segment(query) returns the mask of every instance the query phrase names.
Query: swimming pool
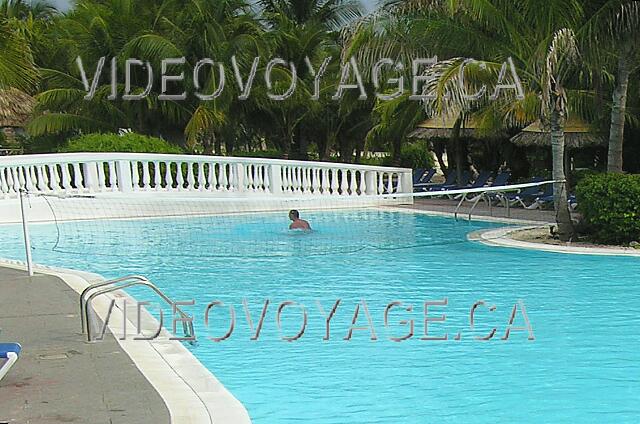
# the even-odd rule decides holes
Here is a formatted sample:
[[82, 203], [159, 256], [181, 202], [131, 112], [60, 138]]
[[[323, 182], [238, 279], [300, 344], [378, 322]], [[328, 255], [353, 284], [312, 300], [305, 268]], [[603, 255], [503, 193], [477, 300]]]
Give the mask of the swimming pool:
[[[199, 343], [188, 347], [245, 406], [257, 424], [308, 422], [322, 424], [345, 423], [506, 422], [637, 422], [640, 410], [640, 260], [633, 258], [569, 255], [492, 247], [466, 241], [466, 233], [496, 224], [463, 222], [417, 214], [373, 211], [324, 212], [307, 215], [317, 232], [308, 236], [288, 233], [286, 215], [245, 216], [221, 233], [211, 228], [211, 219], [150, 220], [113, 224], [111, 235], [88, 223], [61, 224], [63, 242], [55, 252], [46, 247], [61, 236], [52, 225], [33, 225], [32, 238], [39, 241], [34, 256], [38, 263], [81, 269], [112, 277], [135, 273], [145, 274], [175, 300], [195, 300], [196, 306], [183, 308], [194, 314]], [[207, 339], [227, 332], [228, 310], [220, 307], [211, 312], [209, 328], [203, 322], [205, 306], [216, 299], [235, 307], [237, 325], [229, 338], [217, 344]], [[502, 340], [515, 304], [524, 304], [535, 340], [528, 340], [529, 332], [513, 330], [508, 340]], [[0, 257], [22, 259], [19, 227], [5, 227]], [[308, 320], [303, 336], [290, 343], [281, 338], [299, 333], [301, 310], [288, 306], [282, 313], [282, 331], [275, 318], [279, 305], [286, 300], [306, 305]], [[428, 318], [446, 314], [445, 322], [428, 322], [429, 337], [449, 336], [447, 341], [424, 340], [424, 302], [446, 300], [447, 306], [428, 305]], [[255, 326], [267, 298], [270, 302], [259, 339], [253, 341], [243, 306], [245, 298]], [[365, 300], [377, 341], [372, 341], [371, 329], [353, 331], [351, 340], [345, 341], [357, 304], [361, 304], [356, 326], [369, 328], [363, 305]], [[327, 323], [317, 304], [319, 300], [326, 314], [339, 298], [339, 305], [331, 321], [329, 340], [325, 340]], [[129, 245], [118, 244], [113, 237], [126, 224], [138, 230], [128, 234]], [[469, 328], [470, 309], [479, 299], [496, 308], [492, 313], [482, 305], [476, 309], [474, 331]], [[397, 306], [388, 315], [388, 328], [384, 324], [384, 309], [395, 300], [414, 307], [410, 313]], [[414, 337], [396, 343], [389, 338], [406, 336], [410, 325], [400, 325], [400, 321], [414, 319]], [[79, 249], [73, 249], [73, 240], [64, 234], [91, 234]], [[524, 315], [517, 309], [513, 326], [524, 326]], [[473, 339], [488, 334], [495, 326], [497, 335], [485, 342]], [[166, 237], [168, 227], [185, 237]], [[192, 249], [180, 240], [203, 242]], [[208, 242], [212, 246], [209, 252], [201, 250]], [[132, 292], [140, 298], [145, 292]]]

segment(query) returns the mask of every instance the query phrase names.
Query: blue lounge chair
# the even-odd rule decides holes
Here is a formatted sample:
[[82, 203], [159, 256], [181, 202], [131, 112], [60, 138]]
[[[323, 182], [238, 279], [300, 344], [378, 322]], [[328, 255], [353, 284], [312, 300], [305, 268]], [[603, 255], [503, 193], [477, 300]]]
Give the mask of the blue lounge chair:
[[[549, 184], [550, 190], [546, 190], [544, 194], [537, 198], [533, 205], [528, 208], [530, 209], [552, 207], [555, 201], [554, 196], [553, 185]], [[574, 194], [570, 194], [567, 199], [568, 204], [571, 211], [575, 210], [577, 206], [577, 199]]]
[[[486, 185], [492, 174], [488, 171], [481, 171], [478, 176], [473, 183], [463, 186], [457, 186], [448, 189], [471, 189], [484, 187]], [[456, 199], [460, 199], [463, 195], [461, 194], [454, 197]]]
[[481, 171], [478, 176], [472, 184], [470, 184], [465, 187], [458, 187], [461, 188], [480, 188], [485, 186], [491, 177], [491, 172], [487, 171]]
[[436, 170], [432, 168], [427, 171], [423, 169], [422, 170], [418, 169], [414, 174], [413, 183], [414, 191], [423, 191], [434, 184], [430, 182], [436, 173]]
[[426, 171], [426, 169], [424, 168], [418, 168], [413, 171], [413, 183], [414, 185], [420, 183]]
[[496, 177], [493, 182], [492, 181], [491, 187], [499, 187], [508, 185], [511, 176], [510, 172], [500, 172]]
[[[507, 201], [511, 207], [512, 206], [519, 204], [526, 208], [538, 198], [539, 198], [542, 193], [542, 188], [539, 186], [532, 186], [524, 189], [517, 193], [499, 193], [494, 197], [506, 206]], [[544, 179], [540, 177], [534, 177], [527, 183], [538, 183], [544, 181]]]
[[423, 187], [419, 185], [416, 186], [422, 188], [426, 191], [435, 191], [440, 189], [440, 187], [450, 185], [455, 183], [455, 179], [456, 177], [455, 172], [450, 172], [446, 178], [444, 183], [438, 184], [428, 184]]
[[[495, 177], [493, 181], [488, 187], [499, 187], [506, 186], [511, 176], [510, 172], [501, 172]], [[488, 202], [493, 202], [497, 196], [494, 194], [488, 193], [486, 194], [479, 194], [472, 198], [467, 200], [471, 201], [475, 201], [481, 198]], [[474, 187], [470, 188], [477, 188], [484, 187], [484, 183], [482, 186]]]
[[[548, 184], [545, 188], [544, 192], [535, 199], [535, 201], [526, 209], [535, 209], [539, 208], [542, 209], [546, 207], [553, 207], [554, 199], [554, 188], [553, 184]], [[573, 194], [569, 194], [567, 201], [571, 210], [574, 210], [577, 206], [577, 197]]]
[[456, 187], [465, 186], [469, 183], [470, 175], [469, 171], [463, 171], [462, 175], [462, 179], [456, 183], [457, 177], [457, 172], [454, 170], [452, 170], [447, 177], [445, 183], [433, 186], [428, 188], [428, 191], [437, 191], [452, 190], [458, 188]]
[[0, 368], [0, 381], [1, 381], [18, 359], [19, 356], [22, 349], [19, 343], [0, 343], [0, 361], [5, 361]]

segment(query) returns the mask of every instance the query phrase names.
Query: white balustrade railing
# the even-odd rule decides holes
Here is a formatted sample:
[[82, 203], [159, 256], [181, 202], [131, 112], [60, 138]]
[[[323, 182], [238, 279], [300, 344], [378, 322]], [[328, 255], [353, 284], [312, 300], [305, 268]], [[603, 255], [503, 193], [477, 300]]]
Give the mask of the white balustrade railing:
[[294, 194], [307, 195], [359, 196], [400, 193], [412, 193], [411, 169], [331, 163], [229, 157], [124, 153], [69, 153], [63, 154], [29, 155], [0, 157], [0, 199], [15, 198], [21, 189], [37, 193], [59, 194], [155, 192], [253, 193], [280, 195]]

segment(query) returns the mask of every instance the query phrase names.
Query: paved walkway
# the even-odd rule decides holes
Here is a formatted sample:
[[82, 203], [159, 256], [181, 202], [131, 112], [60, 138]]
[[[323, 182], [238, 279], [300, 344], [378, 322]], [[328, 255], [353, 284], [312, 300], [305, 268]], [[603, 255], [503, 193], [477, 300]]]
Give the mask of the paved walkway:
[[21, 271], [0, 267], [0, 342], [20, 342], [23, 347], [23, 355], [0, 384], [0, 423], [33, 424], [65, 423], [110, 424], [161, 424], [170, 422], [169, 413], [163, 401], [112, 336], [99, 343], [86, 343], [80, 333], [78, 311], [78, 294], [57, 277], [38, 275], [30, 279]]
[[[457, 200], [427, 198], [416, 198], [413, 206], [405, 206], [409, 208], [442, 213], [453, 213], [458, 203]], [[510, 210], [510, 218], [520, 220], [535, 221], [543, 223], [548, 223], [555, 222], [555, 212], [552, 210], [529, 210], [522, 208], [512, 207]], [[507, 218], [506, 208], [499, 206], [494, 206], [491, 210], [485, 202], [479, 202], [473, 212], [473, 217], [486, 217]], [[472, 202], [465, 202], [462, 206], [459, 212], [465, 220], [472, 205]]]

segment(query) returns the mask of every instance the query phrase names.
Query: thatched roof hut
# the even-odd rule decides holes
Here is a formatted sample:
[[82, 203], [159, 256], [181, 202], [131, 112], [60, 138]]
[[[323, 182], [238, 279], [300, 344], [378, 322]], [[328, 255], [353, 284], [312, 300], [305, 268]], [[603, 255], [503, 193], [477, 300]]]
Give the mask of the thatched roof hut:
[[[566, 147], [570, 149], [580, 148], [590, 146], [604, 145], [608, 142], [605, 137], [597, 133], [586, 123], [578, 118], [572, 117], [567, 120], [564, 129]], [[510, 139], [514, 144], [522, 146], [551, 146], [551, 135], [550, 131], [543, 129], [542, 125], [540, 121], [536, 121]]]
[[[457, 115], [440, 115], [429, 119], [419, 124], [413, 132], [409, 134], [409, 137], [422, 139], [437, 138], [450, 138], [457, 119]], [[460, 132], [460, 135], [464, 137], [470, 137], [476, 134], [476, 130], [479, 126], [477, 122], [472, 118], [463, 122]]]
[[27, 94], [15, 88], [9, 88], [5, 89], [0, 89], [0, 128], [24, 128], [31, 117], [35, 103], [35, 99]]

